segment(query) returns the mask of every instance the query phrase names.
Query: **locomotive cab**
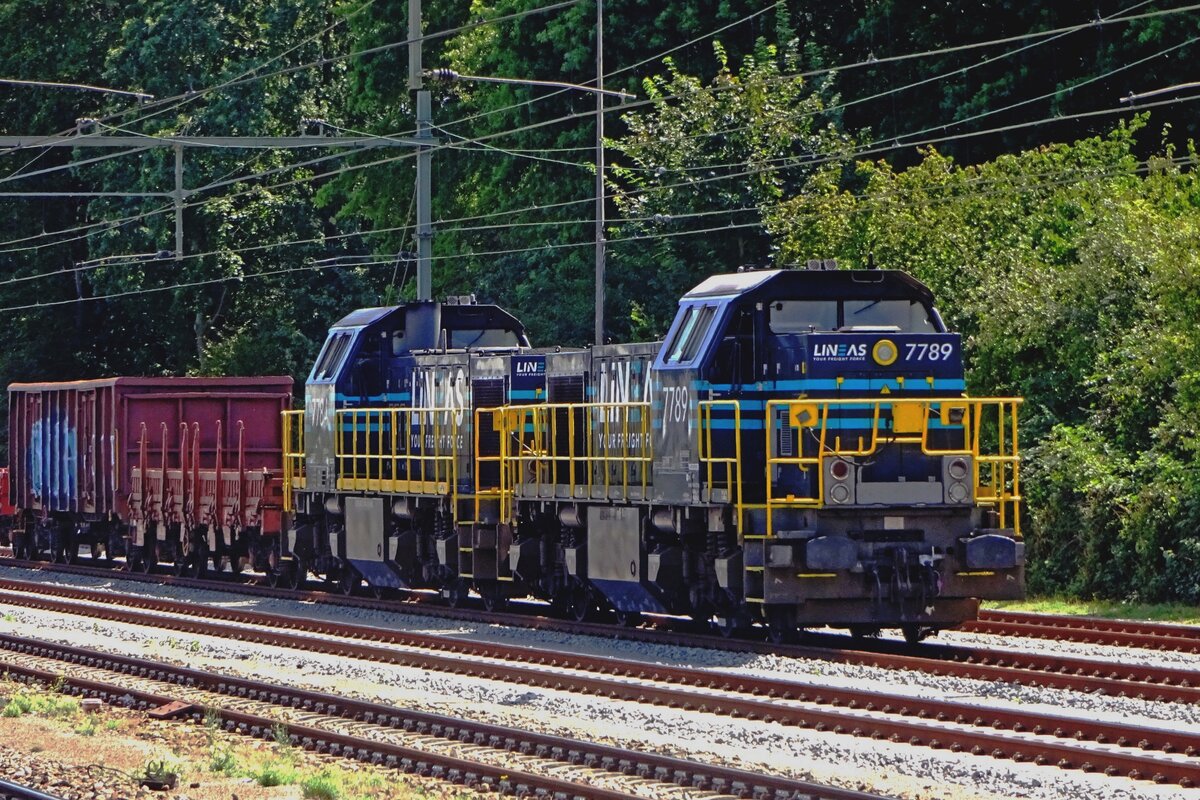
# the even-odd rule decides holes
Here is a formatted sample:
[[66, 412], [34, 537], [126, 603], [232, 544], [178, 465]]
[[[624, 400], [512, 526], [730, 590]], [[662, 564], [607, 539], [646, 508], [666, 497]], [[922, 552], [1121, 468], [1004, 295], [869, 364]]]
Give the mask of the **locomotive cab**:
[[[522, 324], [496, 305], [476, 304], [472, 298], [458, 298], [445, 302], [416, 302], [401, 306], [359, 309], [333, 324], [307, 381], [302, 433], [290, 433], [299, 484], [291, 500], [297, 513], [287, 548], [301, 559], [285, 570], [302, 578], [307, 568], [340, 578], [350, 588], [363, 578], [376, 587], [407, 587], [414, 575], [400, 565], [414, 559], [415, 543], [396, 528], [395, 519], [411, 519], [422, 495], [441, 496], [451, 475], [457, 489], [472, 479], [470, 453], [463, 445], [470, 437], [472, 357], [479, 354], [515, 354], [530, 349]], [[410, 446], [416, 455], [406, 458], [398, 456]]]

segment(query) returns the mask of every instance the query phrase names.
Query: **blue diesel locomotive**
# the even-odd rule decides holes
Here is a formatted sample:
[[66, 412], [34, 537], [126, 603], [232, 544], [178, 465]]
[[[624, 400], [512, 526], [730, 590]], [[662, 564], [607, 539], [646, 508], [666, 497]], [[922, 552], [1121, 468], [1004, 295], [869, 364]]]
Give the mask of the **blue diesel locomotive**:
[[334, 325], [307, 382], [305, 409], [285, 414], [284, 503], [292, 521], [271, 574], [294, 585], [313, 572], [351, 592], [359, 588], [436, 589], [454, 604], [476, 591], [490, 609], [516, 597], [537, 597], [576, 619], [607, 615], [630, 624], [646, 613], [692, 617], [731, 633], [759, 624], [781, 642], [806, 627], [832, 624], [862, 635], [896, 626], [911, 640], [975, 617], [980, 599], [1019, 598], [1024, 588], [1016, 398], [970, 398], [965, 392], [960, 336], [946, 331], [927, 288], [905, 273], [883, 270], [838, 270], [818, 261], [810, 269], [749, 271], [711, 277], [684, 296], [663, 342], [548, 349], [531, 347], [521, 324], [504, 310], [465, 298], [356, 311]]

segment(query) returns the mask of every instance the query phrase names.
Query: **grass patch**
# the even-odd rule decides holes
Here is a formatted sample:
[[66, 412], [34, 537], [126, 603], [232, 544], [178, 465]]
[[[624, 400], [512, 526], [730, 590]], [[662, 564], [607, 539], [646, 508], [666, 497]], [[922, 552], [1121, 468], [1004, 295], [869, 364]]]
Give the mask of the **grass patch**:
[[82, 736], [94, 736], [98, 728], [98, 721], [95, 715], [91, 714], [86, 714], [82, 720], [74, 729], [75, 733]]
[[55, 719], [65, 719], [74, 717], [82, 712], [79, 701], [75, 698], [53, 694], [32, 694], [25, 692], [19, 692], [11, 697], [0, 712], [0, 716], [11, 718], [29, 714]]
[[345, 781], [341, 775], [329, 770], [308, 777], [301, 781], [302, 796], [308, 800], [343, 800], [345, 789]]
[[1032, 598], [1020, 601], [1001, 601], [984, 603], [986, 609], [1024, 611], [1050, 614], [1100, 617], [1110, 619], [1123, 619], [1192, 624], [1200, 624], [1200, 606], [1172, 603], [1147, 604], [1100, 600], [1087, 601], [1060, 597]]
[[248, 777], [252, 778], [259, 786], [270, 787], [294, 784], [300, 779], [300, 774], [296, 767], [289, 761], [282, 761], [272, 760], [263, 763], [248, 771]]

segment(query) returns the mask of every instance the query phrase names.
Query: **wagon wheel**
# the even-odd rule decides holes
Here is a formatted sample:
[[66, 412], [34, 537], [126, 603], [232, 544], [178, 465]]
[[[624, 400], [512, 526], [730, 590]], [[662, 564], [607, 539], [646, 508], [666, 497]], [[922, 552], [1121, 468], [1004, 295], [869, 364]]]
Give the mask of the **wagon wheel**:
[[747, 629], [740, 621], [735, 613], [730, 613], [725, 616], [714, 616], [711, 623], [713, 629], [723, 638], [730, 639], [739, 638], [745, 634]]
[[581, 582], [577, 582], [573, 585], [570, 595], [568, 610], [569, 616], [576, 621], [583, 622], [594, 616], [596, 605], [589, 588]]
[[875, 638], [879, 636], [881, 632], [880, 627], [867, 624], [850, 625], [850, 634], [853, 640], [860, 642], [870, 638]]
[[198, 539], [187, 561], [188, 568], [186, 573], [193, 578], [204, 578], [208, 571], [208, 566], [209, 552], [207, 544], [203, 539]]
[[99, 563], [105, 566], [110, 566], [112, 562], [111, 555], [107, 546], [101, 543], [94, 542], [90, 544], [89, 551], [90, 557], [93, 562]]
[[174, 549], [174, 556], [171, 568], [173, 574], [181, 577], [186, 575], [188, 571], [189, 556], [185, 549], [185, 545], [181, 544], [177, 544]]
[[143, 545], [137, 557], [136, 566], [139, 571], [145, 574], [151, 574], [156, 570], [159, 559], [158, 545], [156, 544]]
[[787, 644], [796, 642], [799, 637], [798, 633], [796, 613], [794, 608], [786, 605], [776, 605], [767, 607], [766, 616], [767, 637], [774, 644]]

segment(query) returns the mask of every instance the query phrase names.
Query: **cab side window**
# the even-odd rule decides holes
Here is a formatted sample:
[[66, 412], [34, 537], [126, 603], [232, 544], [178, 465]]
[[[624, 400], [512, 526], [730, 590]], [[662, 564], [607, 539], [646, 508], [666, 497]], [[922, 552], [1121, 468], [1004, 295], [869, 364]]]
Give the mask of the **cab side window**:
[[755, 369], [754, 312], [749, 309], [739, 309], [732, 313], [709, 367], [709, 382], [716, 384], [729, 384], [735, 388], [745, 383], [755, 381]]

